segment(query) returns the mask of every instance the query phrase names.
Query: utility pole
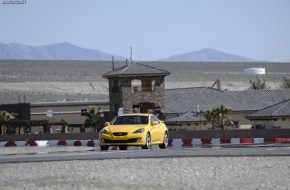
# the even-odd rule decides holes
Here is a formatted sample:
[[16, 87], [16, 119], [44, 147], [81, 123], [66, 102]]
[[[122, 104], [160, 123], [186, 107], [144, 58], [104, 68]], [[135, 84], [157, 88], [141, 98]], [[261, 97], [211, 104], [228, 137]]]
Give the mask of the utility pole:
[[128, 47], [130, 48], [130, 62], [132, 65], [132, 46]]
[[114, 66], [114, 56], [112, 56], [112, 69], [113, 71], [115, 67]]

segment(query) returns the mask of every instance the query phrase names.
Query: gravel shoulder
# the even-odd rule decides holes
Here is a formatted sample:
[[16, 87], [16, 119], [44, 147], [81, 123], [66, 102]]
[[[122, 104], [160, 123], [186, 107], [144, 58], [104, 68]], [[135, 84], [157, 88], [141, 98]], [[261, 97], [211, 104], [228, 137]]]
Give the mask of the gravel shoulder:
[[290, 189], [290, 181], [288, 178], [290, 175], [290, 157], [200, 157], [195, 158], [178, 158], [156, 159], [129, 159], [107, 160], [73, 161], [48, 162], [5, 164], [1, 164], [0, 170], [1, 174], [0, 182], [1, 184], [0, 189], [101, 189], [192, 189], [283, 189]]

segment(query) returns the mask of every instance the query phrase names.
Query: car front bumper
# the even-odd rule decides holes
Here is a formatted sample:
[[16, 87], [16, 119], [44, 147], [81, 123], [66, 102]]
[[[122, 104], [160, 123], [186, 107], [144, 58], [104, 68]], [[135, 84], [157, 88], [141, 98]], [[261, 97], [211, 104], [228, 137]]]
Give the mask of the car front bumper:
[[118, 145], [125, 146], [144, 146], [146, 142], [146, 135], [142, 134], [136, 134], [128, 136], [115, 136], [108, 134], [101, 134], [99, 137], [99, 142], [100, 146], [120, 146]]

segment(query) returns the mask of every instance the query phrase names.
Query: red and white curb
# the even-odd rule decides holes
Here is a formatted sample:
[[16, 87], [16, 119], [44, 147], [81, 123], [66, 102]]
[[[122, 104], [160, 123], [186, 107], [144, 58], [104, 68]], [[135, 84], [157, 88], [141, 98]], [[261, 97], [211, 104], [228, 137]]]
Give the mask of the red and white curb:
[[181, 139], [169, 139], [169, 147], [171, 146], [175, 148], [180, 147], [189, 147], [195, 145], [213, 145], [232, 144], [253, 144], [272, 143], [290, 143], [290, 138], [211, 138], [203, 138], [199, 139], [193, 138], [194, 139], [188, 138], [185, 138]]
[[33, 147], [34, 146], [38, 147], [57, 146], [85, 146], [92, 147], [99, 146], [99, 144], [98, 140], [28, 140], [26, 141], [6, 141], [0, 142], [0, 147], [11, 147], [15, 146], [20, 147], [29, 146]]
[[[190, 147], [194, 145], [212, 145], [233, 144], [251, 144], [274, 143], [290, 143], [290, 138], [214, 138], [210, 139], [206, 138], [185, 138], [181, 139], [169, 139], [169, 143], [168, 146], [171, 147], [177, 148], [182, 147]], [[33, 147], [34, 146], [38, 147], [57, 146], [79, 146], [98, 147], [99, 143], [97, 139], [93, 140], [39, 140], [33, 141], [35, 140], [19, 141], [8, 141], [0, 142], [0, 147], [11, 147], [15, 146], [20, 147], [29, 146]]]

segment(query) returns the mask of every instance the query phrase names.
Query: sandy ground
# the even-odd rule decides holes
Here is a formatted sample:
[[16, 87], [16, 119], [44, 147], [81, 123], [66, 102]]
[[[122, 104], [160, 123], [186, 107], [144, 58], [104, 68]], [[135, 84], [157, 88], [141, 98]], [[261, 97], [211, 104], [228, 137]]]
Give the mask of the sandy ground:
[[[42, 93], [40, 92], [49, 93], [71, 93], [75, 94], [78, 93], [82, 93], [86, 94], [89, 93], [93, 93], [108, 94], [108, 82], [22, 82], [24, 83], [18, 82], [0, 82], [0, 88], [2, 92], [16, 91], [23, 92], [37, 92]], [[165, 89], [178, 88], [203, 87], [211, 87], [214, 83], [213, 81], [183, 82], [179, 82], [165, 81]], [[249, 88], [249, 83], [242, 82], [238, 82], [225, 81], [220, 84], [223, 91], [225, 89], [232, 91], [239, 90], [245, 90]], [[280, 83], [276, 82], [268, 82], [267, 84], [273, 89], [278, 88]]]
[[4, 82], [0, 83], [0, 88], [2, 92], [7, 91], [7, 92], [11, 91], [28, 92], [32, 92], [61, 93], [95, 93], [108, 94], [108, 83], [102, 82], [27, 82], [21, 83], [22, 82], [9, 83], [7, 82], [3, 83]]
[[[49, 101], [61, 101], [65, 100], [74, 101], [79, 101], [84, 99], [93, 100], [101, 100], [108, 99], [108, 83], [107, 79], [103, 78], [103, 74], [111, 70], [111, 63], [107, 62], [77, 61], [0, 61], [0, 103], [8, 103]], [[221, 82], [221, 88], [233, 91], [238, 90], [244, 90], [250, 88], [249, 80], [255, 79], [256, 75], [248, 75], [244, 73], [244, 68], [261, 67], [261, 64], [266, 68], [266, 74], [261, 76], [272, 89], [277, 89], [281, 83], [283, 76], [289, 76], [290, 64], [283, 63], [203, 63], [179, 63], [149, 62], [144, 64], [169, 71], [171, 74], [165, 77], [165, 89], [177, 88], [200, 87], [211, 87], [218, 78]], [[125, 65], [120, 62], [117, 68]]]
[[[86, 99], [89, 100], [109, 100], [108, 89], [108, 82], [0, 82], [0, 102], [3, 103], [33, 102], [46, 102], [69, 101], [81, 101]], [[180, 88], [203, 87], [212, 87], [214, 81], [201, 81], [191, 82], [175, 81], [177, 82], [169, 81], [165, 81], [165, 89]], [[229, 90], [234, 91], [245, 90], [249, 88], [249, 83], [242, 82], [228, 81], [222, 81], [221, 86], [222, 90]], [[281, 83], [277, 82], [268, 82], [267, 84], [273, 89], [277, 89]]]

